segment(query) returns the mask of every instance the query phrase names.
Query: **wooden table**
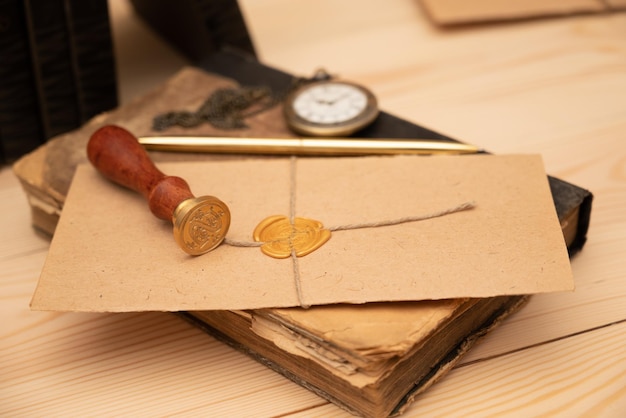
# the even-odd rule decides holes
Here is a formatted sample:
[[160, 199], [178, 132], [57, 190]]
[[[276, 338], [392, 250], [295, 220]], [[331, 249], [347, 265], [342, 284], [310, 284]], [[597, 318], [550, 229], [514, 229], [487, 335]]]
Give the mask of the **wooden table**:
[[[261, 59], [266, 63], [305, 76], [319, 67], [370, 86], [386, 111], [497, 153], [541, 153], [549, 173], [595, 192], [588, 244], [572, 261], [577, 288], [575, 292], [534, 296], [529, 305], [481, 342], [452, 372], [417, 400], [405, 416], [605, 416], [626, 416], [626, 14], [604, 14], [466, 27], [444, 30], [430, 24], [416, 0], [355, 0], [333, 1], [241, 0], [241, 4]], [[347, 413], [167, 313], [99, 314], [32, 312], [27, 307], [50, 243], [31, 229], [27, 200], [8, 166], [0, 169], [0, 286], [2, 322], [0, 326], [0, 416], [223, 416], [344, 417]], [[164, 80], [187, 61], [165, 45], [139, 23], [124, 1], [110, 0], [116, 38], [122, 100], [126, 101]]]

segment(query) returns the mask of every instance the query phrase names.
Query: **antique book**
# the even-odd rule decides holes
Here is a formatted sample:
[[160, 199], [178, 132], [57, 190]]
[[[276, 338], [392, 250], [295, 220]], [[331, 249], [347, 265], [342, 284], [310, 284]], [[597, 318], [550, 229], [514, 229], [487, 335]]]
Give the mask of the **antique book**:
[[[279, 308], [208, 310], [170, 309], [220, 339], [323, 397], [356, 414], [366, 416], [400, 415], [416, 396], [448, 371], [479, 338], [524, 304], [528, 295], [509, 294], [495, 297], [469, 297], [387, 303], [335, 304], [304, 309], [299, 307]], [[264, 85], [280, 92], [293, 78], [263, 66], [254, 61], [226, 53], [218, 54], [203, 64], [212, 74], [193, 68], [184, 69], [161, 87], [130, 104], [95, 118], [80, 129], [59, 137], [18, 161], [14, 167], [33, 209], [33, 225], [53, 235], [77, 166], [85, 162], [85, 144], [90, 134], [99, 126], [113, 123], [121, 125], [138, 135], [158, 135], [153, 129], [153, 117], [175, 109], [195, 109], [216, 89], [241, 85]], [[590, 215], [592, 196], [587, 190], [550, 177], [550, 188], [570, 255], [584, 245]], [[167, 134], [185, 134], [289, 137], [294, 135], [285, 127], [279, 104], [245, 118], [245, 129], [227, 130], [206, 124], [190, 128], [172, 127]], [[367, 137], [414, 137], [451, 140], [442, 135], [383, 113], [374, 124], [358, 135]], [[161, 164], [167, 161], [220, 161], [236, 159], [241, 157], [152, 152], [152, 157]], [[82, 166], [78, 174], [83, 175], [87, 167]], [[231, 79], [214, 73], [230, 74]]]
[[452, 368], [480, 337], [499, 324], [502, 320], [522, 307], [527, 300], [526, 296], [504, 297], [350, 305], [344, 304], [317, 306], [307, 309], [295, 308], [242, 311], [200, 311], [184, 312], [180, 315], [217, 338], [353, 414], [366, 417], [382, 417], [399, 415], [409, 407], [416, 397]]

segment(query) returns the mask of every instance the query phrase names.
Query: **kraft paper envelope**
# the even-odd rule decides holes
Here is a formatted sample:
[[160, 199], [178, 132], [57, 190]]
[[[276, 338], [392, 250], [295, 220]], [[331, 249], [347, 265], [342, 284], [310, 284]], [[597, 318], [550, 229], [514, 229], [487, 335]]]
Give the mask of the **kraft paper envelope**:
[[269, 215], [291, 215], [319, 220], [326, 227], [380, 222], [439, 212], [472, 201], [474, 208], [425, 220], [392, 225], [334, 231], [326, 244], [305, 257], [277, 259], [264, 255], [258, 247], [242, 247], [224, 244], [209, 253], [195, 257], [187, 255], [176, 245], [170, 224], [153, 216], [141, 195], [105, 180], [89, 164], [78, 167], [32, 302], [32, 309], [70, 311], [165, 311], [263, 308], [342, 303], [482, 297], [573, 290], [573, 281], [567, 252], [540, 155], [398, 156], [348, 158], [290, 158], [159, 164], [164, 173], [185, 178], [196, 196], [216, 195], [230, 207], [232, 221], [227, 239], [251, 242], [254, 227]]

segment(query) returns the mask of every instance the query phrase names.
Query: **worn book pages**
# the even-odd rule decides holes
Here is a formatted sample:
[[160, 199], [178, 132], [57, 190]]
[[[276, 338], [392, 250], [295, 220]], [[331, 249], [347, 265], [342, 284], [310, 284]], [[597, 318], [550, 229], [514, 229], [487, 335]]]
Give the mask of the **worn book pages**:
[[427, 157], [407, 156], [352, 158], [315, 158], [200, 162], [159, 164], [161, 171], [187, 179], [196, 195], [211, 194], [219, 197], [231, 208], [232, 222], [227, 239], [248, 242], [256, 225], [269, 215], [291, 215], [319, 220], [326, 228], [432, 214], [472, 201], [475, 208], [424, 220], [377, 227], [337, 230], [323, 247], [304, 257], [277, 259], [264, 255], [258, 247], [242, 247], [226, 244], [203, 256], [191, 257], [178, 248], [172, 236], [171, 225], [152, 217], [142, 196], [104, 180], [90, 165], [79, 166], [33, 300], [33, 309], [71, 311], [163, 311], [235, 309], [350, 303], [482, 297], [572, 290], [573, 282], [566, 248], [540, 157], [535, 155], [476, 155]]
[[253, 332], [293, 355], [309, 358], [357, 387], [375, 384], [392, 366], [409, 353], [418, 349], [437, 331], [466, 311], [476, 302], [472, 299], [450, 299], [452, 300], [356, 305], [341, 304], [313, 307], [307, 310], [290, 308], [254, 311], [250, 313]]

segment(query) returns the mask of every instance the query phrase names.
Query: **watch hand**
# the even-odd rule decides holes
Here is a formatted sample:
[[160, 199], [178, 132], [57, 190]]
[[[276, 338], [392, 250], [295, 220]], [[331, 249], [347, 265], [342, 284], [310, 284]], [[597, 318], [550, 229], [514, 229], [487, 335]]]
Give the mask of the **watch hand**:
[[349, 94], [347, 93], [345, 93], [337, 97], [332, 100], [326, 100], [324, 99], [318, 100], [316, 101], [320, 104], [333, 105], [337, 102], [340, 101], [349, 96]]

